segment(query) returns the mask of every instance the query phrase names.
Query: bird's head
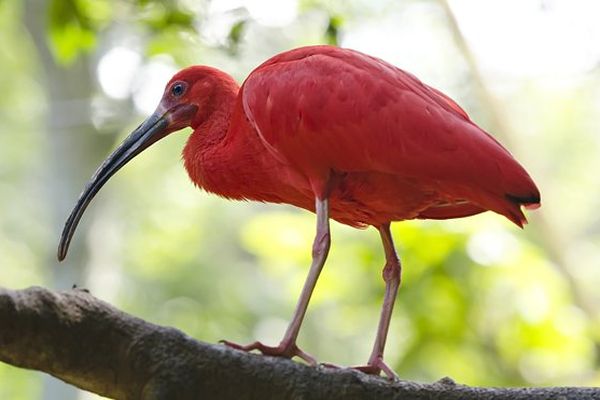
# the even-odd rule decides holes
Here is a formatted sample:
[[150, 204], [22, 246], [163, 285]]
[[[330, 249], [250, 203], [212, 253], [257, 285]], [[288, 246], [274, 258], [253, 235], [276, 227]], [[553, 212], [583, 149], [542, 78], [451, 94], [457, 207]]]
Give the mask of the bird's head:
[[61, 262], [66, 256], [70, 242], [79, 221], [89, 203], [107, 181], [122, 167], [132, 159], [153, 144], [171, 133], [189, 126], [195, 128], [200, 125], [211, 115], [221, 93], [237, 91], [237, 84], [230, 76], [214, 68], [203, 66], [193, 66], [184, 69], [175, 74], [167, 84], [161, 100], [154, 113], [150, 116], [129, 135], [103, 162], [93, 175], [83, 191], [65, 224], [59, 245], [57, 256]]

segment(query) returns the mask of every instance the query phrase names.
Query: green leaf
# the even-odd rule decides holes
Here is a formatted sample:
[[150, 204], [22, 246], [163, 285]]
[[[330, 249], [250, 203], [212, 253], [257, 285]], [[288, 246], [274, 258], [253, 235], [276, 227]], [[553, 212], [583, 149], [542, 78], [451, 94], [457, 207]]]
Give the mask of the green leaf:
[[343, 24], [343, 17], [336, 15], [330, 15], [329, 22], [325, 32], [325, 39], [328, 44], [338, 46], [340, 38], [340, 29]]
[[168, 7], [153, 4], [153, 5], [146, 7], [147, 16], [143, 21], [146, 25], [154, 31], [159, 32], [167, 28], [175, 27], [187, 30], [194, 30], [194, 14], [188, 11], [169, 4]]
[[237, 54], [240, 42], [243, 36], [243, 32], [247, 21], [244, 19], [237, 22], [232, 26], [228, 35], [228, 49], [230, 53], [234, 55]]
[[96, 36], [89, 18], [82, 12], [78, 2], [74, 0], [52, 0], [49, 7], [49, 21], [48, 25], [50, 42], [49, 46], [57, 62], [64, 65], [70, 64], [76, 59], [78, 55], [93, 48], [96, 43]]

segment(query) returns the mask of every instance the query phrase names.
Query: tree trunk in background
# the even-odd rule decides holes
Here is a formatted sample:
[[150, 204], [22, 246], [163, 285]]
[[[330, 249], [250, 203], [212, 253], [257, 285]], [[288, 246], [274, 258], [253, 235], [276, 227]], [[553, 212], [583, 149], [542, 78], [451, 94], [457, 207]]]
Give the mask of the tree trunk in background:
[[[55, 228], [57, 243], [64, 222], [83, 186], [100, 161], [99, 157], [107, 153], [114, 143], [114, 135], [100, 135], [91, 123], [91, 101], [95, 86], [94, 77], [94, 65], [89, 56], [83, 55], [70, 65], [66, 66], [58, 65], [54, 59], [48, 46], [47, 22], [49, 1], [27, 0], [24, 4], [23, 23], [30, 34], [37, 51], [40, 79], [47, 98], [47, 113], [44, 120], [45, 132], [42, 153], [47, 167], [43, 177], [45, 181], [44, 199], [52, 224]], [[89, 224], [83, 223], [78, 232], [79, 240], [74, 240], [67, 260], [58, 267], [54, 247], [49, 246], [48, 254], [43, 256], [46, 260], [50, 279], [47, 286], [59, 289], [69, 288], [73, 285], [85, 285], [86, 267], [89, 253], [82, 238], [86, 237]], [[46, 375], [42, 398], [50, 400], [69, 400], [78, 398], [78, 390]], [[96, 213], [91, 212], [86, 215], [88, 221], [92, 221]]]

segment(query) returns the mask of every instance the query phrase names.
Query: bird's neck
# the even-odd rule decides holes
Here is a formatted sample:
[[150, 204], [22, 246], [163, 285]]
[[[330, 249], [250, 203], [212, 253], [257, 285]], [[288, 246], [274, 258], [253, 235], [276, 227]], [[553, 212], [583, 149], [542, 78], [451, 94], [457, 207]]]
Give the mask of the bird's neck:
[[219, 184], [216, 174], [220, 168], [228, 169], [228, 159], [227, 138], [232, 122], [232, 117], [236, 103], [239, 87], [231, 77], [231, 81], [219, 86], [216, 91], [209, 107], [203, 111], [205, 115], [198, 119], [196, 123], [192, 124], [193, 132], [190, 136], [183, 151], [184, 164], [190, 178], [196, 185], [212, 192], [218, 192], [214, 186]]

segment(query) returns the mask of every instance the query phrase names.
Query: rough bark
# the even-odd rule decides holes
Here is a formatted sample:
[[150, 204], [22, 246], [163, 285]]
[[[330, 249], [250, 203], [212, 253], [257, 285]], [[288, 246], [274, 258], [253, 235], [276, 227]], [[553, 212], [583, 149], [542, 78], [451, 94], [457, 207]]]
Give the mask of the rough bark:
[[449, 377], [432, 384], [425, 384], [403, 381], [393, 383], [384, 378], [370, 376], [354, 371], [311, 367], [288, 360], [244, 353], [221, 346], [201, 343], [172, 328], [154, 325], [120, 311], [80, 289], [61, 292], [54, 292], [38, 287], [21, 290], [0, 289], [0, 360], [19, 367], [44, 371], [78, 387], [109, 397], [119, 399], [323, 399], [463, 399], [600, 399], [600, 390], [592, 388], [477, 388], [456, 384]]

